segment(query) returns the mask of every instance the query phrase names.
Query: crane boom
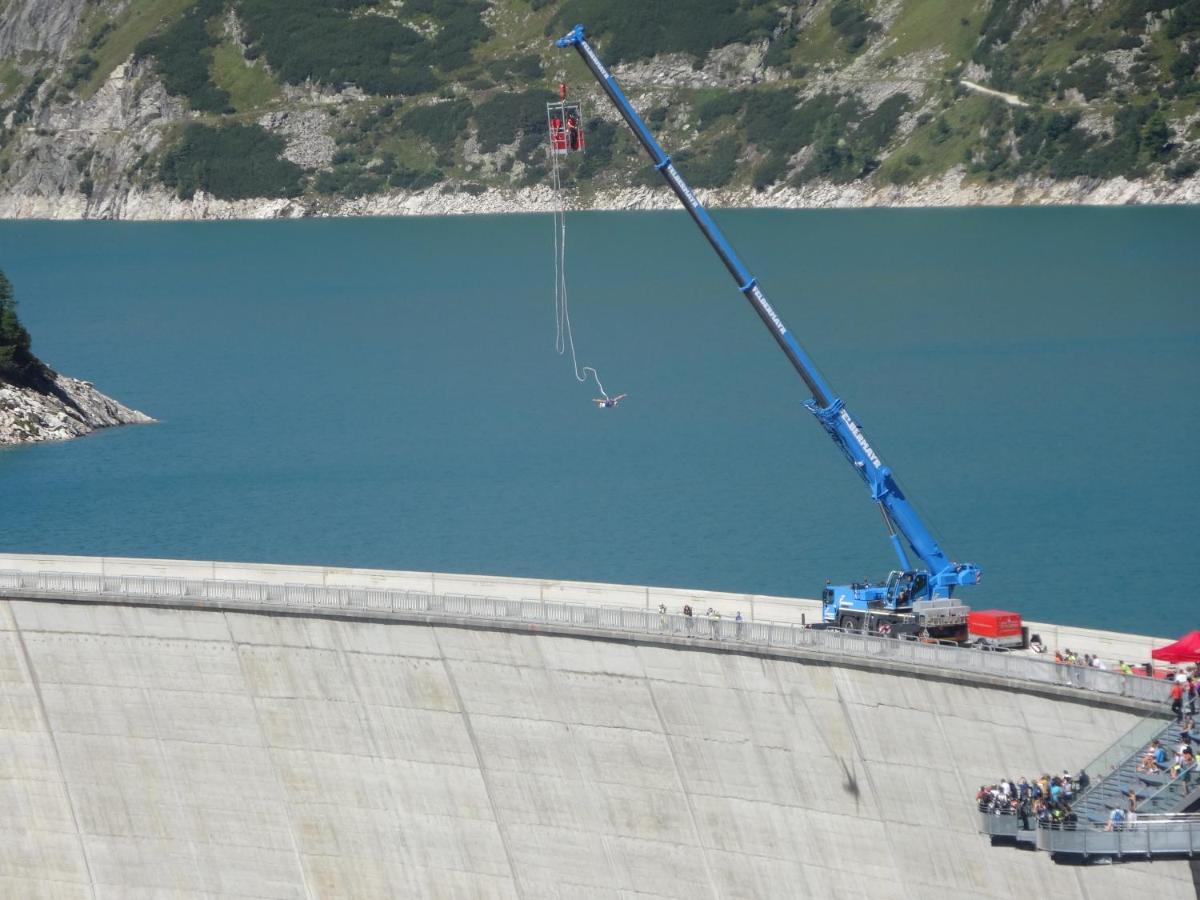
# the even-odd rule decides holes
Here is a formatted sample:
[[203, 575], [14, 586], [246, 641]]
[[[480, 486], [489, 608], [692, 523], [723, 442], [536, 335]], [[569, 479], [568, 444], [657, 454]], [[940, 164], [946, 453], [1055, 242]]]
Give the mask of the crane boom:
[[[892, 610], [907, 607], [920, 598], [949, 597], [956, 585], [977, 584], [981, 574], [977, 565], [952, 563], [907, 499], [887, 467], [865, 437], [862, 429], [780, 317], [722, 232], [633, 107], [588, 40], [581, 24], [555, 43], [560, 48], [574, 47], [584, 62], [728, 270], [735, 282], [813, 395], [805, 404], [869, 487], [871, 498], [877, 503], [900, 564], [904, 578], [891, 579], [908, 586], [882, 595], [861, 593], [862, 608], [884, 605]], [[918, 558], [926, 571], [913, 573], [907, 549]], [[849, 590], [858, 594], [863, 585], [851, 585]]]

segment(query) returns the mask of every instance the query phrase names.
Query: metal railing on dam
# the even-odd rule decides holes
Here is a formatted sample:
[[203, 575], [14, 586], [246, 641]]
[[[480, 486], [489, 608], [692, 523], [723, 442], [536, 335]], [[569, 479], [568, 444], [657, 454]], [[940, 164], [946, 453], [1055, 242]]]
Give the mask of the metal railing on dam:
[[981, 832], [996, 840], [1031, 845], [1064, 860], [1075, 858], [1140, 858], [1194, 856], [1200, 852], [1200, 814], [1139, 815], [1134, 822], [1112, 825], [1093, 822], [1040, 823], [1031, 816], [1028, 828], [1022, 828], [1020, 817], [1011, 813], [996, 814], [990, 811], [980, 811]]
[[1166, 702], [1170, 686], [1160, 680], [1097, 669], [1067, 665], [1014, 653], [987, 652], [972, 648], [765, 621], [736, 621], [728, 617], [689, 616], [653, 610], [534, 599], [517, 599], [393, 589], [344, 587], [168, 577], [40, 572], [0, 571], [0, 597], [85, 602], [132, 602], [194, 607], [217, 606], [234, 610], [304, 612], [402, 618], [414, 616], [522, 625], [535, 629], [540, 626], [606, 636], [683, 638], [744, 647], [831, 653], [854, 659], [896, 663], [959, 673], [983, 675], [1077, 689], [1145, 701]]
[[1189, 814], [1138, 816], [1136, 823], [1111, 826], [1090, 824], [1074, 829], [1057, 828], [1039, 824], [1036, 835], [1037, 848], [1060, 856], [1097, 857], [1144, 857], [1195, 856], [1200, 850], [1200, 815]]

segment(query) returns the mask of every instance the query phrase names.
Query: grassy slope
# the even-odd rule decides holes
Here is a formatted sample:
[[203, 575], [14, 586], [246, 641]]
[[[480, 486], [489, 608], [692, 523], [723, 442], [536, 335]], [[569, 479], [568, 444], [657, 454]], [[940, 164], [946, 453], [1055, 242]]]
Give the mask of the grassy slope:
[[121, 15], [113, 21], [103, 9], [98, 9], [85, 23], [88, 27], [81, 30], [85, 35], [92, 36], [106, 23], [111, 21], [115, 27], [92, 54], [100, 64], [79, 93], [85, 98], [91, 96], [117, 66], [124, 62], [132, 53], [136, 45], [163, 25], [173, 21], [193, 4], [195, 0], [132, 0]]
[[955, 63], [968, 57], [978, 37], [978, 29], [988, 4], [979, 0], [908, 0], [888, 32], [893, 41], [886, 49], [886, 56], [898, 57], [939, 48], [948, 54], [948, 62]]
[[232, 105], [239, 112], [252, 111], [266, 106], [274, 101], [280, 94], [279, 82], [261, 65], [248, 65], [239, 49], [226, 39], [214, 51], [210, 73], [214, 83], [229, 93]]

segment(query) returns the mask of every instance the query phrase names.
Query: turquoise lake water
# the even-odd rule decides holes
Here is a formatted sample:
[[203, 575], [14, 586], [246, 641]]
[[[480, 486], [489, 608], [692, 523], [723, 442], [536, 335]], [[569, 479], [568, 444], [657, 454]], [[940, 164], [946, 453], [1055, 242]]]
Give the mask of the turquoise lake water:
[[[548, 216], [227, 223], [0, 223], [0, 264], [13, 282], [40, 357], [159, 419], [159, 424], [0, 452], [0, 548], [6, 551], [221, 559], [491, 573], [816, 596], [824, 580], [878, 579], [896, 563], [864, 486], [804, 408], [804, 386], [683, 213], [593, 213], [569, 219], [570, 294], [580, 360], [597, 367], [609, 391], [630, 393], [617, 411], [598, 411], [554, 348], [552, 225]], [[734, 211], [716, 218], [951, 554], [984, 567], [984, 584], [961, 594], [972, 606], [1013, 608], [1032, 618], [1172, 636], [1200, 624], [1191, 583], [1199, 491], [1192, 463], [1200, 432], [1200, 208], [920, 211]]]

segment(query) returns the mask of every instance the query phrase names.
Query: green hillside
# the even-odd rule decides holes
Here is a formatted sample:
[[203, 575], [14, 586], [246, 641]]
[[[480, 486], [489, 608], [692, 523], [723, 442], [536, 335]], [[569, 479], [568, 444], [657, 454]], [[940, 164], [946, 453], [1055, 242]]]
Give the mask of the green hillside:
[[[825, 0], [785, 3], [778, 0], [366, 0], [134, 0], [119, 9], [102, 0], [90, 4], [66, 59], [30, 52], [0, 61], [0, 182], [29, 155], [28, 128], [46, 108], [84, 103], [132, 53], [194, 114], [176, 123], [125, 177], [190, 196], [200, 189], [218, 197], [353, 196], [445, 184], [447, 191], [545, 182], [545, 103], [563, 77], [585, 104], [589, 153], [571, 161], [568, 175], [591, 190], [651, 182], [652, 175], [623, 126], [618, 127], [573, 51], [554, 50], [551, 40], [582, 20], [608, 62], [628, 64], [623, 85], [696, 186], [767, 189], [813, 181], [910, 184], [961, 165], [971, 179], [1190, 177], [1200, 166], [1200, 0], [1120, 0], [1047, 4], [1026, 0]], [[265, 114], [310, 107], [327, 112], [334, 151], [316, 164], [284, 160], [285, 139], [264, 129]], [[964, 81], [1016, 96], [1013, 103], [966, 85]]]

